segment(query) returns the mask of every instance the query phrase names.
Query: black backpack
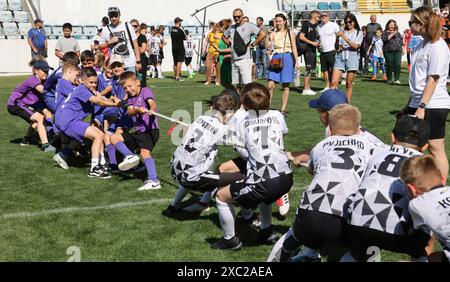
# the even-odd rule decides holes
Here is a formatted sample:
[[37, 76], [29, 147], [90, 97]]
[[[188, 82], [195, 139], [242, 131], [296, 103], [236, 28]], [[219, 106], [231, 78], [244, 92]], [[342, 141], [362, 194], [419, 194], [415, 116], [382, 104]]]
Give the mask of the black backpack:
[[246, 44], [242, 38], [236, 28], [234, 35], [234, 37], [233, 48], [237, 56], [240, 57], [246, 54], [248, 49], [248, 44]]
[[300, 40], [300, 33], [302, 32], [299, 32], [296, 37], [296, 41], [297, 53], [299, 57], [303, 55], [306, 52], [307, 48], [307, 43], [304, 42]]

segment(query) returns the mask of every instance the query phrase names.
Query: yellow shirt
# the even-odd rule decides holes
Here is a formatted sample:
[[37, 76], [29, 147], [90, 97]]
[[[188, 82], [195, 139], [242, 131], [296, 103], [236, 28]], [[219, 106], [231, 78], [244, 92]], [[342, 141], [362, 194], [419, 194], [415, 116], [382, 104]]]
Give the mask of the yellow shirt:
[[292, 53], [292, 46], [291, 42], [289, 38], [289, 34], [288, 34], [285, 32], [276, 31], [274, 37], [274, 53], [279, 53], [277, 54], [286, 53]]
[[211, 32], [208, 36], [208, 41], [209, 45], [208, 52], [212, 54], [214, 57], [218, 57], [219, 55], [218, 49], [223, 33], [218, 32], [216, 33]]

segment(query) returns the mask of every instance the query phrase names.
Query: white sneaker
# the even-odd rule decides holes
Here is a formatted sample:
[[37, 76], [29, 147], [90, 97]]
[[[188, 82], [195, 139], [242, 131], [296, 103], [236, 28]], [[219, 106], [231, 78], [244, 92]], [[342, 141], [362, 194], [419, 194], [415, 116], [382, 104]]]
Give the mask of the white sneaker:
[[198, 202], [194, 204], [189, 206], [182, 209], [183, 211], [193, 213], [205, 211], [209, 211], [210, 209], [209, 205], [207, 204], [205, 204]]
[[140, 187], [138, 190], [138, 191], [142, 191], [157, 190], [161, 189], [161, 185], [159, 181], [146, 180], [144, 183], [144, 186]]
[[166, 77], [162, 75], [160, 75], [159, 74], [158, 79], [165, 79]]
[[316, 93], [310, 89], [304, 89], [302, 93], [302, 95], [311, 96], [317, 95], [316, 94]]
[[401, 85], [401, 82], [398, 80], [397, 79], [394, 83], [394, 84], [399, 85]]
[[67, 170], [69, 169], [69, 167], [66, 161], [61, 157], [59, 153], [57, 155], [56, 153], [54, 157], [53, 158], [54, 162], [55, 160], [59, 166], [64, 169]]
[[319, 92], [322, 93], [330, 89], [331, 88], [328, 87], [324, 88], [324, 89]]
[[284, 194], [277, 202], [277, 204], [279, 208], [279, 212], [281, 216], [286, 216], [289, 211], [290, 207], [289, 199], [289, 195], [288, 194]]
[[123, 162], [118, 165], [119, 170], [123, 171], [127, 171], [135, 167], [139, 164], [140, 160], [140, 159], [137, 155], [133, 155], [131, 156], [127, 156], [123, 161]]
[[341, 83], [341, 85], [346, 85], [346, 80], [342, 80]]

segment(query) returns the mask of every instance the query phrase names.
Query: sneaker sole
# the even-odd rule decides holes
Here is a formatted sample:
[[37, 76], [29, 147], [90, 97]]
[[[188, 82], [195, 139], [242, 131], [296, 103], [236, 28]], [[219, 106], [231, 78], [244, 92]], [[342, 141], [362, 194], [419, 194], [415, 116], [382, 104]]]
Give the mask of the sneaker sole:
[[55, 156], [53, 159], [60, 167], [66, 170], [70, 169], [69, 168], [67, 164], [61, 161], [61, 159]]
[[104, 179], [110, 179], [111, 177], [112, 176], [100, 177], [101, 176], [88, 175], [89, 178], [93, 178]]
[[143, 189], [139, 188], [138, 191], [146, 191], [159, 190], [163, 188], [161, 187], [157, 187], [155, 188], [145, 188]]
[[243, 243], [241, 241], [237, 246], [230, 248], [224, 249], [216, 248], [213, 246], [211, 246], [212, 249], [220, 251], [238, 251], [243, 247]]
[[136, 157], [136, 159], [130, 159], [130, 162], [123, 162], [120, 164], [119, 164], [118, 168], [123, 172], [130, 170], [135, 167], [139, 165], [140, 159]]

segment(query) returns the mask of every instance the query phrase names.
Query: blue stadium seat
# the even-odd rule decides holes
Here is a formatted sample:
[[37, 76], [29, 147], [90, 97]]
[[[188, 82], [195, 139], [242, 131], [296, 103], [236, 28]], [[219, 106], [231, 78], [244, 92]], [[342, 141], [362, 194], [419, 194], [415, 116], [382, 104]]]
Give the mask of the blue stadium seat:
[[341, 10], [342, 8], [342, 6], [340, 2], [330, 2], [330, 10], [337, 11]]
[[8, 4], [6, 0], [0, 0], [0, 11], [4, 11], [8, 10]]
[[317, 7], [317, 3], [315, 2], [307, 2], [306, 5], [306, 9], [310, 11], [315, 10], [319, 9]]
[[92, 38], [96, 36], [97, 34], [97, 26], [96, 26], [88, 25], [90, 26], [85, 26], [83, 27], [84, 35], [89, 38]]
[[21, 0], [8, 0], [9, 5], [9, 9], [15, 11], [21, 11], [22, 9], [22, 7]]
[[72, 36], [76, 39], [81, 39], [83, 36], [83, 31], [82, 26], [76, 25], [73, 26]]
[[318, 8], [318, 10], [322, 11], [329, 10], [330, 8], [329, 3], [327, 2], [318, 2], [317, 6]]
[[23, 23], [27, 23], [28, 21], [28, 12], [24, 11], [15, 11], [14, 14], [15, 20], [18, 22]]
[[13, 16], [11, 11], [0, 11], [0, 22], [6, 23], [9, 22], [13, 22]]
[[300, 11], [306, 10], [306, 1], [304, 0], [295, 0], [293, 1], [295, 9], [295, 10]]
[[3, 29], [5, 34], [8, 35], [16, 35], [18, 34], [18, 30], [17, 25], [18, 24], [9, 22], [7, 23], [3, 23]]
[[23, 35], [27, 35], [28, 32], [32, 27], [31, 23], [25, 23], [22, 22], [18, 23], [19, 30], [19, 34]]

